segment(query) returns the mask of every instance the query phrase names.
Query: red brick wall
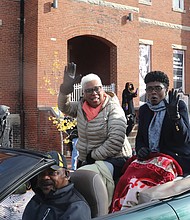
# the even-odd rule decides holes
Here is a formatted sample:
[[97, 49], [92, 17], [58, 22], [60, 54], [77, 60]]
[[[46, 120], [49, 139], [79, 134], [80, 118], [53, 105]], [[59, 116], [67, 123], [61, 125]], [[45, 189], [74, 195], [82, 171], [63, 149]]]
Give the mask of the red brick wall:
[[[19, 19], [20, 15], [20, 3], [15, 1], [9, 1], [9, 3], [5, 0], [0, 0], [0, 18], [1, 22], [0, 29], [0, 104], [10, 106], [10, 112], [15, 113], [20, 113], [20, 109], [19, 98], [20, 95], [19, 90], [19, 43], [20, 42], [19, 27], [20, 23]], [[18, 130], [14, 132], [14, 146], [20, 146], [20, 135], [19, 126], [15, 125], [13, 129]]]
[[[147, 24], [143, 24], [138, 21], [139, 17], [144, 17], [166, 22], [179, 24], [183, 21], [183, 25], [189, 25], [188, 20], [183, 19], [184, 16], [187, 17], [188, 13], [184, 14], [172, 11], [172, 3], [159, 3], [154, 1], [150, 7], [142, 4], [137, 4], [136, 1], [127, 2], [127, 4], [131, 6], [139, 7], [140, 13], [134, 13], [134, 21], [125, 23], [123, 18], [131, 11], [114, 9], [112, 8], [78, 2], [65, 1], [65, 2], [59, 2], [59, 6], [58, 9], [51, 8], [47, 14], [43, 10], [39, 10], [39, 40], [41, 47], [39, 58], [40, 60], [41, 58], [38, 78], [40, 82], [42, 82], [41, 77], [43, 72], [51, 68], [53, 53], [56, 49], [60, 53], [60, 57], [63, 61], [64, 66], [67, 62], [67, 41], [73, 37], [89, 34], [87, 35], [97, 36], [111, 42], [112, 44], [116, 46], [116, 63], [115, 65], [117, 69], [113, 71], [114, 67], [110, 64], [112, 69], [109, 71], [114, 73], [113, 82], [117, 83], [117, 93], [120, 99], [126, 81], [133, 81], [136, 87], [138, 87], [138, 49], [139, 39], [153, 40], [152, 55], [152, 69], [159, 69], [165, 71], [169, 76], [172, 82], [173, 67], [172, 66], [172, 44], [188, 45], [189, 33], [175, 29], [161, 27]], [[51, 104], [48, 93], [39, 89], [40, 93], [38, 101], [41, 103]], [[42, 7], [45, 1], [41, 1], [38, 7]], [[57, 41], [50, 41], [51, 36], [57, 39]], [[118, 1], [116, 3], [126, 4], [126, 2]], [[138, 99], [136, 99], [134, 104], [138, 105]], [[189, 70], [189, 65], [185, 67]], [[183, 42], [181, 37], [183, 33]], [[44, 55], [47, 58], [44, 60]], [[187, 86], [187, 92], [189, 91]]]
[[2, 104], [10, 106], [12, 112], [18, 112], [19, 108], [19, 99], [18, 101], [19, 95], [19, 6], [19, 2], [11, 1], [9, 3], [5, 0], [0, 0], [0, 19], [2, 20], [2, 24], [0, 27], [0, 104]]
[[[186, 14], [172, 11], [172, 1], [153, 1], [151, 6], [139, 4], [137, 0], [123, 1], [109, 1], [139, 8], [139, 12], [132, 12], [134, 16], [134, 21], [126, 22], [125, 17], [130, 11], [107, 6], [97, 5], [83, 2], [66, 0], [62, 1], [59, 0], [58, 9], [54, 9], [50, 7], [51, 1], [43, 0], [27, 0], [25, 3], [25, 20], [24, 43], [24, 88], [23, 92], [24, 102], [24, 131], [26, 148], [35, 148], [39, 150], [49, 150], [50, 148], [59, 147], [59, 136], [48, 120], [49, 112], [39, 111], [37, 107], [46, 106], [56, 106], [57, 102], [57, 97], [51, 95], [44, 86], [44, 75], [52, 72], [52, 66], [54, 58], [54, 51], [58, 52], [61, 66], [60, 70], [63, 70], [68, 60], [68, 49], [67, 44], [72, 38], [84, 35], [92, 36], [110, 46], [110, 73], [106, 78], [102, 77], [105, 82], [108, 78], [116, 84], [117, 94], [121, 102], [121, 95], [127, 81], [133, 81], [135, 87], [138, 87], [139, 61], [139, 39], [144, 39], [153, 41], [152, 52], [151, 56], [152, 62], [152, 70], [160, 70], [164, 71], [168, 74], [172, 84], [173, 70], [172, 51], [172, 44], [183, 45], [188, 48], [185, 54], [185, 84], [186, 92], [190, 94], [190, 77], [189, 73], [190, 65], [190, 31], [186, 31], [176, 28], [162, 27], [157, 25], [141, 23], [138, 19], [145, 18], [176, 24], [181, 24], [190, 27], [189, 14], [190, 1], [185, 1]], [[0, 0], [0, 18], [4, 24], [0, 28], [0, 46], [1, 54], [0, 58], [1, 86], [0, 95], [2, 104], [6, 104], [10, 106], [13, 113], [19, 113], [21, 104], [19, 98], [19, 9], [20, 11], [19, 1], [12, 1]], [[134, 104], [138, 106], [139, 101], [137, 97]]]

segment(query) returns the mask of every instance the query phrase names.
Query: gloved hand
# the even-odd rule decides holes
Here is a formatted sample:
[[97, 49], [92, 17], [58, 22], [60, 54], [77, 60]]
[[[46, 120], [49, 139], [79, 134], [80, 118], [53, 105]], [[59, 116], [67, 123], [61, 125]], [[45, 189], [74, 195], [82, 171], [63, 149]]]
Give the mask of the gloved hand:
[[95, 163], [95, 161], [91, 156], [91, 152], [87, 154], [86, 160], [87, 164], [91, 164]]
[[144, 147], [140, 148], [140, 149], [137, 153], [137, 157], [139, 160], [143, 160], [147, 158], [150, 153], [150, 149], [146, 147]]
[[135, 96], [139, 95], [138, 94], [138, 87], [135, 92]]
[[64, 80], [60, 87], [61, 94], [62, 93], [66, 95], [67, 95], [73, 92], [74, 91], [74, 87], [73, 87], [75, 83], [78, 83], [80, 81], [81, 75], [80, 75], [76, 77], [76, 64], [72, 62], [70, 64], [69, 62], [67, 66], [65, 66], [64, 75]]
[[166, 109], [169, 116], [172, 120], [178, 120], [180, 117], [179, 111], [178, 111], [179, 95], [178, 95], [176, 90], [172, 89], [173, 90], [169, 91], [169, 102], [166, 106]]

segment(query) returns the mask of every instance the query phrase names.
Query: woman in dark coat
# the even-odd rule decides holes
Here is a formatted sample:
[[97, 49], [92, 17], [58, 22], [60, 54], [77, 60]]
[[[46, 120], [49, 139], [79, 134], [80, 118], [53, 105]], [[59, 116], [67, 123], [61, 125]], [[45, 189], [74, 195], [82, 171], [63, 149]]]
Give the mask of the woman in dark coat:
[[184, 175], [190, 174], [190, 127], [187, 107], [184, 101], [180, 100], [176, 90], [172, 89], [169, 93], [169, 97], [167, 101], [166, 96], [168, 92], [169, 82], [168, 76], [164, 72], [158, 71], [154, 71], [148, 73], [145, 78], [146, 90], [147, 99], [148, 99], [147, 103], [140, 107], [139, 112], [139, 123], [137, 135], [136, 140], [136, 150], [137, 156], [140, 160], [144, 160], [148, 158], [150, 152], [158, 152], [166, 154], [172, 156], [179, 164], [182, 167]]
[[135, 92], [134, 89], [133, 83], [127, 82], [123, 91], [122, 96], [122, 107], [125, 113], [125, 114], [127, 121], [127, 125], [126, 135], [128, 136], [132, 129], [135, 123], [135, 112], [133, 100], [134, 97], [137, 97], [137, 93], [138, 89], [137, 88]]

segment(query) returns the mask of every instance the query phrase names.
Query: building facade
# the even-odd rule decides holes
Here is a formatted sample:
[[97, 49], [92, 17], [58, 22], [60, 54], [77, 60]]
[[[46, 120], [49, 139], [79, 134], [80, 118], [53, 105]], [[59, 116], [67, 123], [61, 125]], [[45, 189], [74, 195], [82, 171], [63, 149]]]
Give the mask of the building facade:
[[77, 74], [85, 75], [90, 72], [98, 74], [102, 79], [104, 85], [109, 85], [113, 82], [116, 86], [116, 92], [120, 100], [126, 82], [133, 82], [135, 88], [139, 87], [139, 97], [134, 99], [137, 109], [144, 100], [144, 92], [143, 77], [150, 70], [160, 70], [166, 72], [170, 79], [170, 88], [174, 87], [189, 95], [190, 91], [190, 10], [190, 1], [186, 0], [130, 0], [126, 1], [120, 0], [115, 1], [83, 0], [0, 0], [0, 48], [1, 54], [0, 58], [1, 86], [1, 103], [10, 106], [15, 128], [14, 143], [16, 147], [27, 148], [45, 151], [52, 149], [60, 150], [60, 138], [59, 133], [48, 119], [52, 114], [51, 107], [57, 105], [57, 95], [59, 86], [63, 79], [64, 66], [69, 62], [74, 61], [77, 65]]

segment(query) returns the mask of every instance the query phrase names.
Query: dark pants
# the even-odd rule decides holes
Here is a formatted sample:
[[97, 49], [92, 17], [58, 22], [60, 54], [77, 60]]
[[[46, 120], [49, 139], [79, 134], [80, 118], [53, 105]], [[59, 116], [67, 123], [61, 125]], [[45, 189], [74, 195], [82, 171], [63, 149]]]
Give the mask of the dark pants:
[[127, 115], [126, 119], [127, 117], [127, 124], [126, 135], [128, 136], [132, 130], [134, 126], [135, 122], [135, 116], [132, 114], [128, 115]]
[[[116, 185], [118, 181], [122, 174], [122, 170], [124, 165], [126, 162], [128, 158], [126, 157], [120, 157], [116, 158], [108, 158], [104, 161], [106, 161], [112, 164], [114, 168], [113, 177], [113, 181], [114, 179], [115, 185]], [[82, 161], [78, 160], [77, 167], [77, 169], [82, 166], [87, 165], [89, 164], [85, 161]]]

